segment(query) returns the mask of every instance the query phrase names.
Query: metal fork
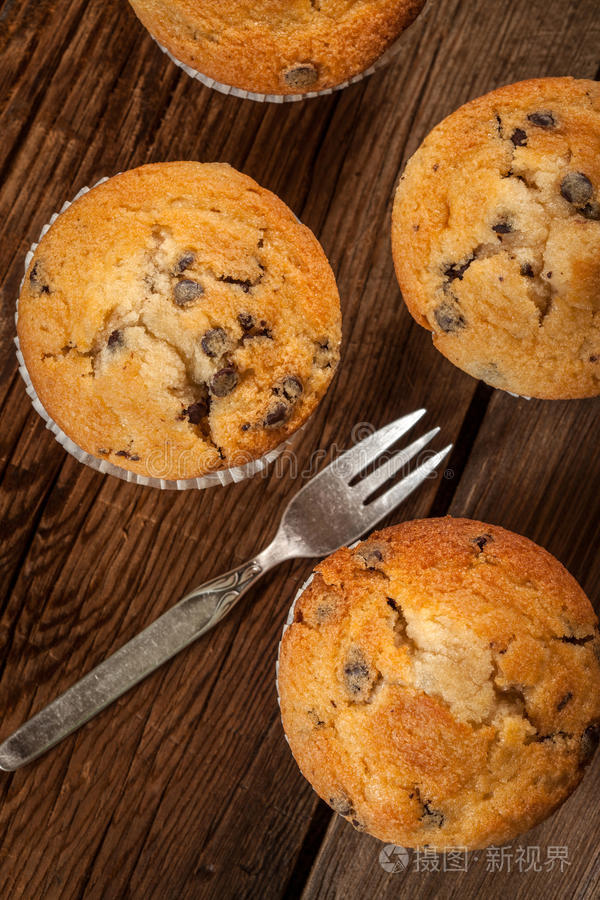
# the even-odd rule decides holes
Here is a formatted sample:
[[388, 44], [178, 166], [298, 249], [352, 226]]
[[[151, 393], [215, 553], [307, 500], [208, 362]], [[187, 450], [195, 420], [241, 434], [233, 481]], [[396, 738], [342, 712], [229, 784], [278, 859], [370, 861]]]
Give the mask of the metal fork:
[[292, 498], [283, 515], [276, 536], [268, 547], [251, 560], [195, 589], [173, 607], [21, 727], [0, 746], [0, 769], [12, 771], [36, 758], [82, 725], [219, 622], [264, 573], [287, 559], [325, 556], [344, 544], [349, 544], [373, 527], [433, 473], [452, 448], [452, 444], [426, 460], [379, 496], [372, 497], [427, 446], [440, 429], [435, 428], [393, 454], [374, 471], [361, 478], [361, 474], [416, 424], [427, 410], [421, 409], [391, 423], [361, 441], [318, 473]]

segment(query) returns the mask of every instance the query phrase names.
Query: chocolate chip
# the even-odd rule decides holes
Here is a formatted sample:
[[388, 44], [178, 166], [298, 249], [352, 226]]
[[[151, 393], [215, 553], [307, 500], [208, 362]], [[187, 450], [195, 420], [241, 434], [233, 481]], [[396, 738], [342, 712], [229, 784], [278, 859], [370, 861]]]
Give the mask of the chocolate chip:
[[175, 285], [174, 290], [174, 299], [176, 304], [181, 307], [191, 304], [204, 294], [204, 288], [200, 283], [190, 280], [182, 280]]
[[242, 312], [238, 314], [238, 321], [240, 325], [244, 331], [249, 331], [255, 326], [255, 321], [252, 315], [248, 313]]
[[190, 423], [197, 426], [207, 414], [208, 416], [209, 409], [209, 405], [206, 400], [202, 399], [190, 405], [190, 406], [183, 410], [182, 417], [187, 417]]
[[275, 428], [281, 426], [288, 418], [291, 412], [290, 404], [280, 401], [270, 407], [265, 416], [263, 423], [265, 428]]
[[528, 120], [534, 125], [541, 128], [547, 129], [555, 127], [556, 123], [552, 112], [544, 110], [532, 113], [527, 116]]
[[124, 338], [123, 333], [119, 330], [115, 330], [111, 332], [108, 338], [107, 345], [112, 351], [116, 351], [120, 347], [124, 346]]
[[486, 533], [473, 539], [473, 543], [477, 545], [481, 553], [482, 552], [487, 543], [493, 541], [492, 535]]
[[590, 355], [589, 360], [589, 362], [594, 363], [598, 362], [600, 359], [600, 357], [596, 355]]
[[573, 696], [572, 692], [567, 692], [562, 698], [557, 705], [557, 710], [560, 711], [565, 708], [568, 703], [569, 703]]
[[355, 696], [366, 693], [370, 687], [373, 680], [373, 675], [369, 665], [361, 649], [353, 646], [350, 650], [343, 668], [344, 681], [347, 689], [350, 693]]
[[314, 365], [322, 369], [332, 367], [333, 352], [327, 339], [325, 339], [319, 342], [315, 342], [316, 348], [313, 360]]
[[520, 128], [516, 128], [513, 132], [510, 138], [511, 141], [515, 147], [527, 146], [527, 135], [525, 131]]
[[356, 551], [355, 554], [365, 565], [367, 569], [373, 570], [380, 569], [383, 561], [383, 553], [381, 549], [366, 542], [363, 542]]
[[128, 460], [135, 461], [139, 461], [140, 457], [137, 455], [130, 452], [126, 450], [121, 450], [116, 452], [115, 456], [127, 458]]
[[398, 606], [394, 599], [388, 597], [386, 601], [387, 603], [391, 608], [393, 610], [397, 612], [398, 610]]
[[293, 403], [297, 401], [303, 392], [303, 386], [301, 380], [295, 376], [286, 376], [282, 382], [282, 390], [284, 395], [289, 401]]
[[508, 234], [513, 232], [513, 228], [511, 224], [505, 221], [506, 222], [499, 222], [492, 226], [492, 230], [498, 234]]
[[520, 268], [520, 274], [524, 277], [528, 277], [530, 278], [534, 277], [534, 272], [531, 264], [527, 263], [523, 263]]
[[290, 86], [297, 88], [303, 88], [315, 83], [318, 79], [318, 69], [311, 63], [304, 63], [290, 67], [283, 72], [283, 76], [286, 83]]
[[[272, 340], [272, 333], [270, 328], [265, 320], [261, 320], [257, 324], [253, 317], [247, 314], [241, 314], [237, 317], [244, 330], [244, 334], [242, 336], [242, 342], [259, 337], [266, 337]], [[242, 324], [242, 315], [244, 318], [246, 325]]]
[[37, 260], [30, 272], [29, 278], [32, 289], [38, 293], [43, 293], [50, 294], [50, 289], [43, 272], [43, 267], [39, 259]]
[[251, 423], [245, 423], [241, 426], [241, 430], [244, 432], [248, 431], [251, 427]]
[[210, 392], [213, 396], [221, 398], [230, 394], [235, 388], [239, 381], [239, 376], [237, 370], [231, 365], [220, 370], [210, 379], [209, 386]]
[[578, 209], [578, 212], [583, 215], [586, 219], [594, 221], [600, 221], [600, 203], [596, 201], [592, 201], [587, 203], [586, 203], [584, 207]]
[[341, 795], [329, 798], [329, 805], [333, 808], [336, 813], [345, 817], [355, 813], [352, 803], [349, 797], [344, 794], [339, 794]]
[[596, 723], [589, 726], [583, 733], [580, 740], [580, 765], [586, 765], [591, 761], [600, 742], [600, 724]]
[[560, 190], [561, 195], [571, 204], [579, 205], [584, 204], [591, 199], [593, 192], [593, 187], [591, 182], [587, 176], [580, 172], [570, 172], [562, 179]]
[[266, 337], [272, 340], [272, 333], [270, 328], [266, 327], [265, 322], [261, 322], [261, 327], [253, 331], [249, 336], [252, 337]]
[[187, 251], [189, 252], [184, 253], [176, 263], [174, 267], [174, 273], [179, 274], [183, 273], [186, 269], [190, 268], [194, 263], [196, 258], [195, 254], [191, 251]]
[[447, 333], [458, 332], [467, 326], [463, 316], [455, 305], [445, 301], [434, 310], [434, 317], [437, 324], [442, 332]]
[[428, 827], [437, 827], [441, 828], [444, 824], [444, 815], [439, 811], [432, 808], [429, 803], [426, 802], [422, 804], [423, 808], [423, 812], [420, 820]]
[[217, 327], [206, 332], [202, 338], [201, 345], [204, 352], [208, 357], [215, 358], [220, 356], [229, 348], [229, 340], [224, 329]]
[[451, 263], [446, 265], [443, 269], [444, 276], [450, 281], [457, 279], [462, 280], [464, 273], [475, 259], [474, 254], [461, 264]]

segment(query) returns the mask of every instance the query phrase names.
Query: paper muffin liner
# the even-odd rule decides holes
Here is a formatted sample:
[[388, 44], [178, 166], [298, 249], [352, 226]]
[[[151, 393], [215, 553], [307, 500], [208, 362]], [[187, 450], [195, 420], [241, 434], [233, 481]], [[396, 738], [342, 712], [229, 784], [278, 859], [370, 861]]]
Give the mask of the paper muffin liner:
[[[131, 483], [167, 490], [201, 490], [219, 485], [224, 486], [242, 481], [263, 471], [286, 450], [293, 446], [306, 426], [306, 422], [277, 447], [258, 458], [241, 465], [215, 471], [195, 478], [172, 480], [155, 477], [143, 476], [115, 465], [107, 460], [99, 458], [83, 450], [61, 429], [48, 413], [41, 402], [33, 385], [21, 350], [18, 332], [14, 339], [20, 374], [25, 383], [25, 387], [34, 408], [44, 421], [58, 443], [72, 456], [80, 462], [102, 473], [111, 475]], [[71, 201], [66, 201], [60, 209], [52, 215], [48, 223], [43, 226], [37, 242], [32, 244], [25, 258], [24, 274], [20, 286], [22, 288], [31, 260], [41, 240], [59, 216], [64, 212], [78, 199], [92, 189], [108, 181], [109, 177], [104, 177], [90, 187], [82, 187]], [[17, 297], [15, 316], [15, 327], [18, 323], [18, 310], [19, 298]]]
[[427, 0], [423, 8], [414, 21], [403, 31], [392, 45], [370, 66], [362, 72], [339, 84], [329, 88], [318, 91], [309, 91], [297, 94], [265, 94], [243, 90], [217, 81], [207, 76], [184, 63], [176, 57], [148, 31], [154, 41], [173, 63], [185, 72], [188, 76], [221, 93], [241, 99], [247, 99], [263, 103], [282, 103], [295, 102], [333, 94], [363, 80], [391, 62], [401, 50], [408, 36], [412, 37], [417, 25], [423, 26], [427, 19], [436, 0]]

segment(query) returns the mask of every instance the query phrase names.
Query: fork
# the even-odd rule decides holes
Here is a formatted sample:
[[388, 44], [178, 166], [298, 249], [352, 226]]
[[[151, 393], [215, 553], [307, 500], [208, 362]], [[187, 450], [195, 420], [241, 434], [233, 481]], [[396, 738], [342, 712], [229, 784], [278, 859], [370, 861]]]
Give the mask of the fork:
[[379, 496], [374, 496], [427, 446], [440, 429], [435, 428], [402, 449], [395, 451], [377, 468], [368, 474], [363, 474], [425, 415], [426, 409], [420, 409], [389, 424], [365, 438], [322, 470], [297, 492], [286, 508], [273, 541], [253, 559], [196, 588], [150, 625], [28, 721], [0, 745], [0, 770], [12, 771], [33, 760], [84, 724], [168, 660], [218, 623], [265, 572], [287, 559], [325, 556], [344, 544], [352, 543], [389, 513], [434, 472], [451, 449], [452, 444], [427, 459]]

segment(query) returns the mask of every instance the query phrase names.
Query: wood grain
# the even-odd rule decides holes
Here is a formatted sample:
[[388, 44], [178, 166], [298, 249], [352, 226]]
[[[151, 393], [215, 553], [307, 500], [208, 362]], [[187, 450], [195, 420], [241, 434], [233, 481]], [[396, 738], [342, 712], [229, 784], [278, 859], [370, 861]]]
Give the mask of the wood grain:
[[[600, 13], [595, 0], [440, 0], [393, 65], [346, 91], [314, 101], [276, 106], [239, 101], [202, 88], [167, 60], [137, 22], [125, 0], [4, 0], [0, 5], [0, 157], [2, 241], [0, 248], [0, 702], [3, 737], [167, 608], [191, 586], [257, 552], [272, 536], [284, 504], [299, 487], [301, 475], [351, 443], [353, 428], [363, 422], [376, 427], [417, 406], [428, 405], [428, 421], [457, 443], [447, 477], [430, 481], [395, 517], [453, 513], [478, 516], [528, 534], [554, 552], [593, 595], [600, 576], [597, 430], [598, 402], [526, 403], [477, 385], [440, 357], [400, 303], [389, 250], [389, 220], [394, 184], [407, 157], [438, 120], [471, 97], [518, 78], [547, 74], [595, 77], [600, 66]], [[14, 306], [26, 251], [50, 215], [85, 184], [143, 162], [184, 158], [228, 161], [280, 195], [321, 240], [336, 272], [344, 307], [344, 359], [335, 383], [289, 459], [266, 475], [225, 489], [174, 494], [135, 487], [80, 466], [57, 445], [29, 404], [13, 358]], [[221, 626], [38, 762], [0, 780], [0, 896], [13, 898], [371, 896], [454, 896], [456, 892], [591, 897], [600, 890], [598, 765], [558, 815], [526, 837], [529, 843], [569, 844], [573, 862], [565, 874], [492, 875], [480, 864], [467, 873], [387, 875], [378, 864], [379, 843], [334, 818], [301, 777], [283, 739], [274, 685], [276, 649], [287, 607], [312, 564], [303, 560], [285, 565], [270, 575]]]

